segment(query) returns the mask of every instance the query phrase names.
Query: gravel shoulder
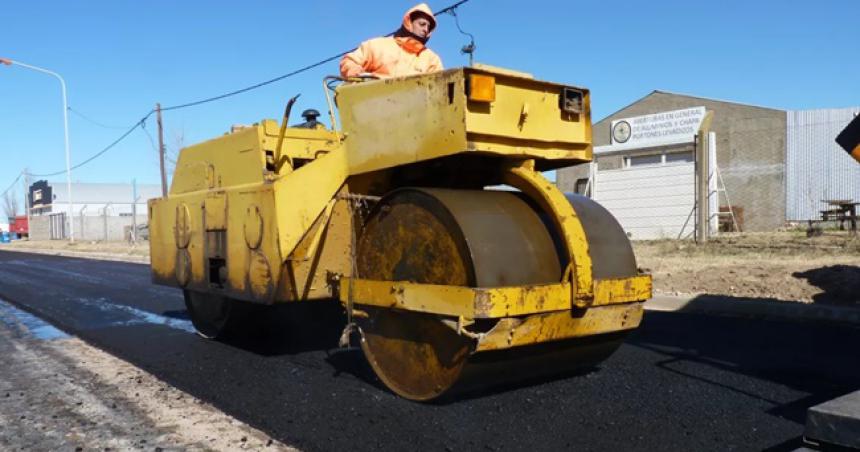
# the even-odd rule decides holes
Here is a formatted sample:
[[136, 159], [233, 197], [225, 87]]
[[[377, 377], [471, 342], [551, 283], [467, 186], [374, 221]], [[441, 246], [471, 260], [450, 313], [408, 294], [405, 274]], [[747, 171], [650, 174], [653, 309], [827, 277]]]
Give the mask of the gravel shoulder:
[[0, 450], [255, 450], [278, 451], [295, 450], [228, 416], [211, 406], [165, 383], [145, 371], [48, 326], [0, 301], [0, 354], [3, 358], [3, 366], [0, 370]]

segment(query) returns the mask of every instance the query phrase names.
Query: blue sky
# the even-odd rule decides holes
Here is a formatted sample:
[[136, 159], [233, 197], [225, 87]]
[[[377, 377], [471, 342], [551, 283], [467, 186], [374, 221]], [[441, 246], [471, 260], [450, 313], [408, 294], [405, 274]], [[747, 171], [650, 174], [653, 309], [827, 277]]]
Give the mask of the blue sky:
[[[796, 0], [699, 2], [693, 1], [561, 1], [472, 0], [458, 10], [462, 27], [477, 37], [476, 61], [533, 72], [539, 78], [591, 88], [595, 121], [657, 89], [786, 109], [860, 106], [860, 27], [860, 0], [833, 0], [814, 3]], [[98, 151], [146, 114], [155, 104], [174, 105], [226, 92], [274, 77], [352, 47], [364, 39], [394, 31], [411, 1], [390, 0], [371, 2], [332, 0], [326, 2], [126, 1], [6, 1], [0, 11], [0, 55], [60, 72], [68, 83], [70, 107], [107, 127], [103, 127], [71, 114], [70, 123], [73, 165]], [[49, 76], [19, 68], [0, 66], [0, 190], [4, 190], [24, 167], [37, 174], [64, 169], [62, 123], [59, 84]], [[303, 94], [296, 109], [325, 107], [320, 78], [337, 72], [336, 62], [301, 75], [231, 99], [165, 114], [166, 142], [171, 148], [181, 141], [189, 145], [224, 133], [232, 125], [279, 117], [286, 99], [297, 93]], [[158, 183], [158, 167], [156, 151], [144, 133], [137, 131], [101, 158], [72, 173], [75, 181]], [[450, 16], [443, 16], [430, 44], [449, 68], [468, 63], [458, 51], [467, 39], [458, 33]], [[454, 0], [428, 2], [439, 10]], [[146, 126], [154, 135], [153, 119]]]

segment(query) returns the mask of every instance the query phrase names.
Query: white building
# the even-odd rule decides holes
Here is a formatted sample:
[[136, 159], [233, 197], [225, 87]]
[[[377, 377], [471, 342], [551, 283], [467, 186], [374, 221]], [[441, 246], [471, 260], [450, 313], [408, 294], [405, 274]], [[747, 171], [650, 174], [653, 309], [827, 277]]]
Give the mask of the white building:
[[147, 200], [161, 196], [160, 185], [148, 184], [144, 185], [91, 183], [73, 183], [71, 187], [72, 195], [72, 203], [68, 203], [68, 190], [65, 182], [50, 182], [42, 180], [34, 183], [29, 187], [30, 220], [30, 238], [37, 240], [68, 238], [73, 228], [75, 239], [104, 241], [125, 240], [129, 238], [134, 225], [140, 226], [146, 224], [148, 220]]
[[[161, 196], [160, 185], [152, 184], [139, 184], [135, 187], [131, 184], [85, 183], [73, 183], [71, 187], [72, 193], [72, 216], [131, 216], [133, 212], [143, 216], [147, 216], [147, 203], [148, 199]], [[30, 186], [31, 215], [36, 216], [62, 213], [68, 214], [70, 206], [68, 199], [68, 192], [66, 182], [37, 181]]]

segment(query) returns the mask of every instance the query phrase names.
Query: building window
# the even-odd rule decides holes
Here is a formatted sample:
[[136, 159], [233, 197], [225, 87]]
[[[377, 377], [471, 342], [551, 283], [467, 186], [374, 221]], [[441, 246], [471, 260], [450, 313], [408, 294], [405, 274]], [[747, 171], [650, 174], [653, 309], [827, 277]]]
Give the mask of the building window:
[[662, 154], [657, 154], [653, 155], [649, 155], [631, 156], [625, 158], [625, 166], [629, 168], [632, 167], [650, 166], [661, 165], [663, 162], [662, 158]]
[[656, 166], [679, 163], [690, 163], [694, 162], [694, 158], [693, 151], [683, 151], [679, 152], [665, 152], [660, 154], [638, 155], [624, 157], [624, 168], [650, 166]]
[[587, 189], [589, 179], [587, 178], [580, 178], [576, 180], [574, 187], [574, 192], [581, 195], [586, 195], [586, 187]]
[[692, 163], [694, 160], [693, 151], [687, 151], [685, 152], [681, 152], [669, 153], [665, 154], [665, 163]]

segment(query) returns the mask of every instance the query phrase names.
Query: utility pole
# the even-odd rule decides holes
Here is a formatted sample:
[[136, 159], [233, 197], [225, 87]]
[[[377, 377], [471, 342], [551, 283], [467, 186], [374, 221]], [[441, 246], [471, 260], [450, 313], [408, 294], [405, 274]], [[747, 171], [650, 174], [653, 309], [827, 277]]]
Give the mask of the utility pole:
[[163, 139], [163, 127], [160, 103], [156, 103], [156, 108], [158, 132], [159, 152], [160, 169], [161, 173], [162, 196], [167, 197], [167, 181], [165, 163], [165, 149]]
[[30, 184], [29, 179], [29, 169], [25, 167], [23, 176], [24, 194], [25, 199], [24, 200], [25, 211], [27, 222], [27, 239], [30, 240], [30, 235], [32, 227], [31, 223], [30, 202], [29, 188]]

